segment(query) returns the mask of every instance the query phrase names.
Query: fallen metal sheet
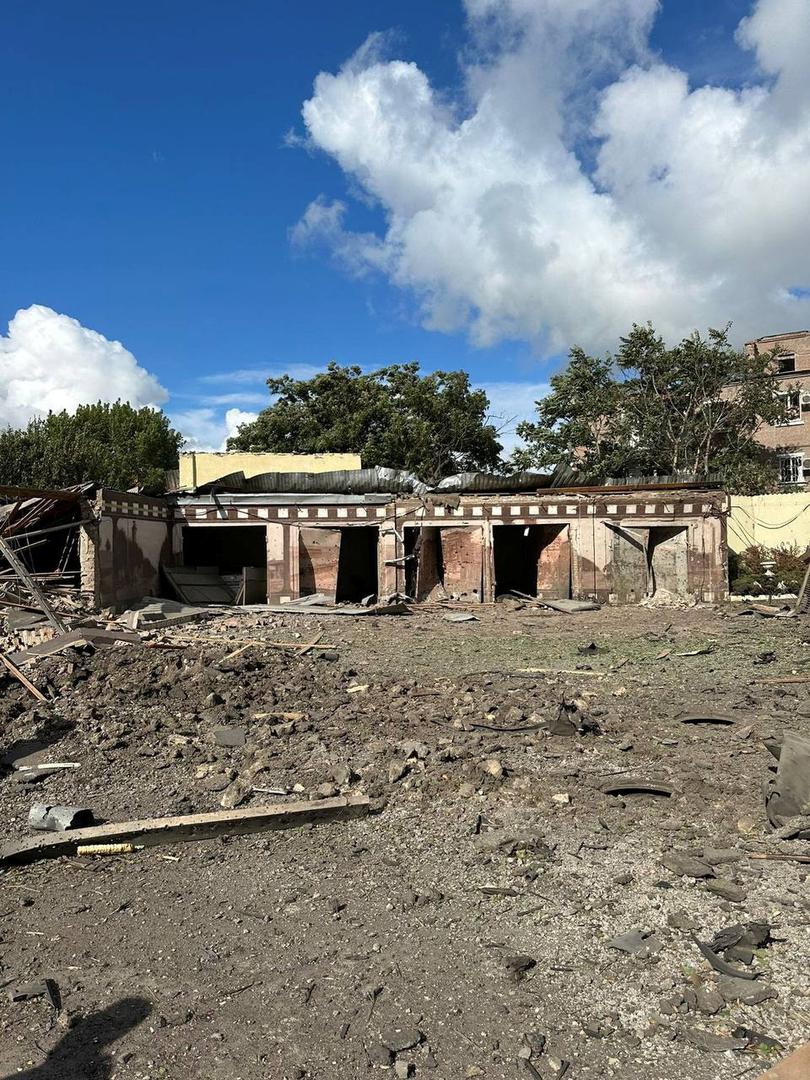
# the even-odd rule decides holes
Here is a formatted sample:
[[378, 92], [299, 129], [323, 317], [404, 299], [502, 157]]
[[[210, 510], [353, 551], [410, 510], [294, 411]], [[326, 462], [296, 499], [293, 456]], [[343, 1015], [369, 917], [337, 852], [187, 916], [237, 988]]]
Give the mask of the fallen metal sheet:
[[181, 566], [167, 566], [161, 563], [161, 570], [166, 580], [179, 598], [186, 603], [192, 605], [219, 604], [233, 605], [235, 600], [234, 594], [222, 577], [216, 572], [208, 568]]
[[792, 618], [796, 616], [796, 612], [788, 605], [783, 605], [776, 607], [754, 603], [752, 603], [749, 608], [754, 612], [763, 617], [770, 618], [776, 617], [783, 618]]
[[30, 807], [28, 819], [29, 828], [39, 831], [61, 832], [86, 828], [93, 824], [93, 813], [89, 808], [72, 806], [41, 804], [36, 803]]
[[135, 841], [142, 847], [169, 843], [194, 841], [286, 828], [313, 822], [355, 818], [368, 812], [370, 801], [366, 796], [355, 795], [302, 802], [170, 817], [138, 820], [108, 824], [8, 843], [0, 851], [0, 865], [27, 863], [39, 859], [75, 854], [78, 846]]

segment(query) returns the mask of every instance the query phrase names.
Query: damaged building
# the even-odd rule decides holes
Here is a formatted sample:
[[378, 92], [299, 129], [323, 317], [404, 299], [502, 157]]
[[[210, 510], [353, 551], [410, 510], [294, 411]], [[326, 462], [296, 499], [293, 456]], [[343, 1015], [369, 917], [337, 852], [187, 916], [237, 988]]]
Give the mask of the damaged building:
[[[64, 572], [99, 607], [120, 607], [143, 596], [175, 595], [191, 603], [284, 603], [317, 594], [337, 604], [398, 595], [418, 601], [448, 597], [474, 602], [493, 602], [499, 595], [517, 593], [542, 600], [577, 599], [629, 605], [651, 597], [718, 601], [727, 595], [726, 520], [728, 498], [722, 491], [688, 486], [575, 488], [551, 486], [551, 477], [528, 474], [506, 479], [475, 474], [449, 478], [433, 489], [393, 469], [368, 469], [317, 473], [234, 474], [161, 498], [87, 487], [35, 505], [47, 507], [47, 524], [26, 531], [18, 523], [37, 522], [36, 515], [24, 517], [25, 491], [7, 514], [7, 523], [41, 543], [26, 550], [29, 569], [49, 579]], [[53, 521], [56, 506], [78, 537], [66, 545]]]

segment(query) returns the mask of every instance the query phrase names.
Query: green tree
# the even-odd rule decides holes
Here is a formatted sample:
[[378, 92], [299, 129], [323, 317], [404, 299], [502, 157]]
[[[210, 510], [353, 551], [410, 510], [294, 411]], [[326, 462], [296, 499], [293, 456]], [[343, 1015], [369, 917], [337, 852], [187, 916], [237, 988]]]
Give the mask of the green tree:
[[582, 483], [599, 483], [610, 477], [684, 474], [703, 480], [717, 475], [728, 489], [742, 493], [768, 490], [778, 486], [777, 454], [756, 442], [755, 433], [761, 424], [786, 420], [787, 402], [777, 394], [785, 389], [773, 377], [773, 354], [750, 355], [734, 349], [728, 339], [729, 327], [701, 336], [697, 331], [670, 349], [649, 324], [635, 325], [614, 356], [593, 358], [577, 347], [571, 350], [568, 366], [551, 380], [551, 394], [537, 403], [537, 420], [519, 425], [518, 430], [526, 445], [514, 455], [513, 464], [522, 468], [561, 464], [571, 466]]
[[458, 471], [498, 468], [501, 448], [495, 427], [486, 421], [489, 404], [485, 391], [471, 388], [468, 374], [460, 370], [421, 375], [418, 363], [391, 365], [366, 374], [357, 366], [341, 366], [333, 362], [321, 373], [308, 380], [298, 380], [288, 375], [267, 380], [268, 389], [275, 400], [252, 422], [241, 426], [237, 434], [228, 440], [228, 449], [302, 453], [359, 452], [364, 467], [382, 466], [405, 469], [431, 483]]
[[154, 494], [165, 490], [165, 471], [177, 467], [179, 449], [183, 441], [182, 435], [170, 427], [169, 420], [161, 411], [146, 407], [137, 410], [127, 403], [118, 401], [112, 404], [102, 402], [79, 406], [74, 413], [63, 411], [31, 420], [26, 428], [0, 430], [0, 481], [6, 484], [28, 487], [58, 488], [89, 481], [124, 490], [135, 487]]

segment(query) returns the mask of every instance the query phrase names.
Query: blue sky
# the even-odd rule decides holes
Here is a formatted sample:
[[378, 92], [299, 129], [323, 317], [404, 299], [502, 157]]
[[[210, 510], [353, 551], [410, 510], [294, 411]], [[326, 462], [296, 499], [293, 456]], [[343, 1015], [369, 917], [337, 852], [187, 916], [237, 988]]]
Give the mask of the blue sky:
[[[428, 369], [464, 367], [478, 383], [514, 385], [514, 399], [526, 409], [532, 393], [558, 365], [572, 326], [549, 315], [537, 329], [522, 316], [495, 311], [492, 329], [479, 333], [472, 315], [435, 316], [447, 308], [446, 286], [427, 316], [423, 296], [434, 288], [425, 268], [385, 270], [345, 258], [345, 238], [381, 234], [402, 211], [351, 148], [329, 149], [329, 133], [307, 131], [300, 115], [319, 72], [336, 73], [373, 31], [390, 31], [379, 64], [400, 58], [415, 63], [437, 97], [468, 113], [478, 106], [463, 97], [463, 72], [469, 72], [471, 47], [495, 67], [503, 60], [498, 47], [480, 43], [460, 2], [425, 0], [380, 5], [369, 2], [286, 4], [256, 0], [101, 3], [97, 0], [5, 0], [0, 15], [0, 143], [4, 149], [0, 181], [0, 334], [18, 310], [41, 304], [123, 345], [170, 393], [165, 408], [213, 430], [229, 405], [255, 410], [264, 395], [261, 377], [246, 372], [310, 369], [333, 359], [367, 366], [417, 359]], [[752, 57], [734, 42], [734, 28], [753, 6], [741, 0], [665, 0], [645, 41], [645, 63], [665, 61], [685, 71], [692, 81], [737, 89], [752, 79]], [[295, 247], [289, 233], [317, 199], [344, 204], [339, 233]], [[568, 141], [592, 175], [588, 141], [573, 133]], [[452, 305], [477, 309], [479, 293], [472, 287]], [[593, 78], [600, 89], [618, 74], [612, 69]], [[309, 138], [309, 147], [288, 144], [290, 131]], [[638, 57], [624, 56], [619, 69], [628, 70]]]

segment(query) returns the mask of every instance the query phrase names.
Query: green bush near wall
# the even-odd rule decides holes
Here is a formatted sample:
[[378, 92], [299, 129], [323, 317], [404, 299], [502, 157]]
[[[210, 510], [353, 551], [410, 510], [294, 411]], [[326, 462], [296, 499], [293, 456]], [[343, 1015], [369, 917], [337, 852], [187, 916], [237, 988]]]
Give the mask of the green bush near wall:
[[[803, 558], [804, 549], [794, 544], [785, 544], [772, 548], [767, 548], [760, 545], [752, 546], [739, 553], [729, 553], [729, 573], [731, 593], [738, 595], [756, 595], [788, 592], [797, 594], [803, 580], [806, 568]], [[776, 563], [772, 570], [773, 576], [766, 575], [763, 563], [770, 561]]]

